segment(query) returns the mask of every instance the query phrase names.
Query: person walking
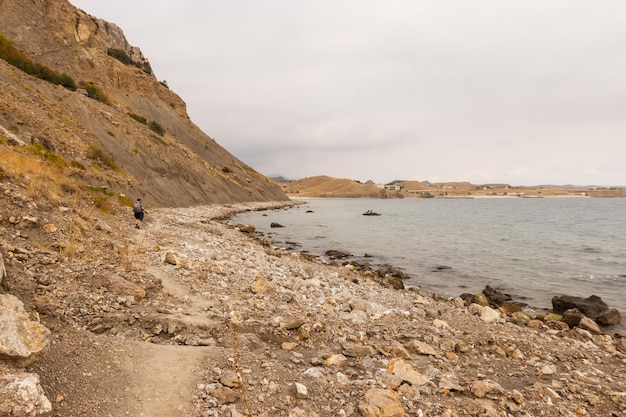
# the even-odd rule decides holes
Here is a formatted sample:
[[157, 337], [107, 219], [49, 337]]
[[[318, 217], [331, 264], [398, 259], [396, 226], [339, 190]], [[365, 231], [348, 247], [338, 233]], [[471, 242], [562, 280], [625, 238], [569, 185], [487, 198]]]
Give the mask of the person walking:
[[137, 198], [133, 205], [133, 209], [135, 221], [135, 228], [140, 229], [144, 218], [145, 210], [142, 203], [141, 198]]

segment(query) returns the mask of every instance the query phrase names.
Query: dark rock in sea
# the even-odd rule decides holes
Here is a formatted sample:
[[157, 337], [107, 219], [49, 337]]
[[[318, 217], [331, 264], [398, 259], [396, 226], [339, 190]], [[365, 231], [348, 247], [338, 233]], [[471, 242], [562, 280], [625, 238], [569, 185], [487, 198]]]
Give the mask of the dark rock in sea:
[[602, 313], [596, 317], [596, 323], [603, 325], [610, 325], [619, 324], [621, 321], [621, 316], [618, 310], [612, 308]]
[[435, 266], [431, 271], [432, 272], [437, 272], [447, 270], [451, 270], [452, 268], [452, 267], [444, 265], [437, 265], [439, 266]]
[[609, 308], [607, 304], [598, 296], [593, 295], [587, 298], [583, 298], [571, 296], [555, 296], [552, 300], [553, 308], [556, 313], [562, 313], [567, 310], [576, 308], [587, 317], [595, 321], [599, 324], [606, 325], [619, 324], [621, 321], [621, 315], [615, 308]]
[[565, 322], [571, 328], [578, 326], [582, 318], [586, 316], [577, 308], [572, 308], [574, 309], [569, 309], [564, 312], [562, 316], [561, 321]]
[[325, 253], [325, 255], [331, 258], [335, 259], [339, 259], [349, 257], [350, 255], [349, 253], [338, 250], [327, 250]]
[[274, 222], [273, 221], [270, 225], [271, 228], [277, 228], [286, 227], [278, 223]]
[[489, 305], [489, 301], [486, 296], [482, 293], [476, 294], [464, 293], [460, 295], [460, 298], [464, 300], [466, 306], [469, 306], [471, 304], [477, 304], [483, 306], [487, 306]]
[[557, 313], [562, 313], [569, 309], [577, 308], [586, 316], [594, 320], [601, 314], [609, 309], [608, 305], [598, 296], [592, 295], [587, 298], [576, 297], [574, 296], [562, 295], [564, 296], [556, 296], [552, 298], [553, 310]]
[[508, 301], [503, 303], [498, 307], [501, 309], [505, 311], [508, 315], [512, 315], [514, 313], [523, 311], [524, 308], [528, 306], [528, 304], [521, 302]]
[[489, 286], [485, 286], [487, 287], [482, 291], [489, 301], [489, 304], [494, 307], [499, 307], [506, 302], [510, 301], [512, 298], [510, 295], [500, 292]]

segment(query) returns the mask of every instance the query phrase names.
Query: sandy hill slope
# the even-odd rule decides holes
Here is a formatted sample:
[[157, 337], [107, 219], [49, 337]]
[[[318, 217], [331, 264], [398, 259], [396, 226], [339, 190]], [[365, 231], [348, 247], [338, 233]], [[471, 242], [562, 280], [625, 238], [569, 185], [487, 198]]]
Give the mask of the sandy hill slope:
[[63, 176], [72, 178], [82, 184], [105, 187], [119, 193], [142, 196], [151, 204], [174, 206], [217, 202], [276, 200], [287, 199], [278, 186], [237, 159], [189, 120], [184, 102], [152, 73], [149, 62], [139, 49], [128, 44], [120, 28], [77, 9], [65, 0], [34, 1], [0, 0], [0, 32], [13, 47], [35, 63], [70, 78], [78, 89], [67, 88], [44, 81], [0, 60], [0, 131], [3, 154], [23, 152], [6, 139], [10, 132], [27, 145], [35, 143], [64, 169]]

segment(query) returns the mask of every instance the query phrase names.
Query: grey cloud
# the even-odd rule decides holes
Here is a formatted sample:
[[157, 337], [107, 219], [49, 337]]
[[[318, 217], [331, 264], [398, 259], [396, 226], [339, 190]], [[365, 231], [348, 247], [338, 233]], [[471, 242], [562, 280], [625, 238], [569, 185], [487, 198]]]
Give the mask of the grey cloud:
[[434, 2], [353, 0], [304, 2], [273, 0], [261, 2], [241, 1], [112, 1], [75, 0], [84, 10], [122, 26], [132, 44], [139, 45], [151, 61], [156, 74], [186, 101], [192, 120], [242, 160], [262, 172], [301, 177], [319, 174], [386, 181], [397, 178], [414, 179], [466, 180], [477, 182], [626, 184], [625, 170], [612, 157], [624, 149], [626, 98], [626, 58], [622, 52], [626, 36], [626, 4], [617, 0], [594, 3], [579, 0], [531, 1], [520, 2], [448, 0]]

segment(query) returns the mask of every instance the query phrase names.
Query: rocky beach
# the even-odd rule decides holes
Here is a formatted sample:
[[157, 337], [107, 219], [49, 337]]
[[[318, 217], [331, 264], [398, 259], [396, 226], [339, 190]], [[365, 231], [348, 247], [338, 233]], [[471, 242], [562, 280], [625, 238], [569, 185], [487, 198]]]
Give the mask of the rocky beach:
[[[278, 207], [291, 203], [279, 202], [150, 209], [143, 229], [135, 230], [128, 209], [94, 222], [88, 213], [62, 207], [43, 218], [31, 212], [15, 212], [1, 219], [0, 249], [6, 271], [0, 296], [2, 331], [0, 373], [0, 416], [361, 416], [367, 417], [422, 416], [625, 416], [626, 406], [626, 340], [590, 325], [572, 327], [552, 316], [538, 317], [479, 304], [481, 297], [447, 300], [417, 289], [395, 289], [393, 280], [348, 264], [325, 265], [310, 255], [280, 251], [253, 238], [250, 228], [229, 226], [220, 221], [234, 212]], [[66, 248], [45, 249], [43, 243], [54, 239], [63, 220], [71, 219], [74, 226], [91, 232], [73, 242], [72, 257]], [[6, 199], [20, 201], [19, 190], [5, 189]]]

